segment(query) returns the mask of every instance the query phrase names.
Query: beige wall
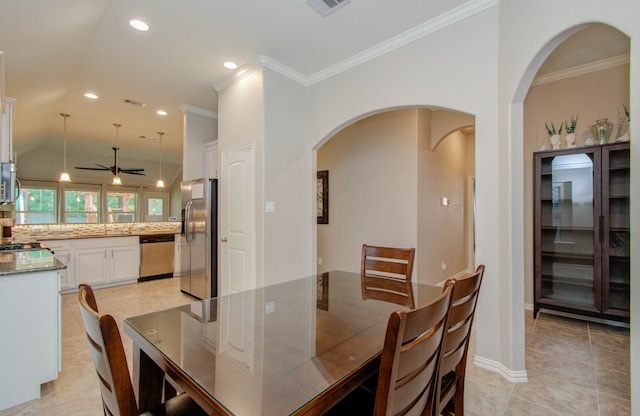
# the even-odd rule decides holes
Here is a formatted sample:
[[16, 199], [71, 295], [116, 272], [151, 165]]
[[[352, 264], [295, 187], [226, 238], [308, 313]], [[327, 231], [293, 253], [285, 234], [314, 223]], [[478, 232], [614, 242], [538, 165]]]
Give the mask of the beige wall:
[[317, 170], [329, 170], [329, 224], [317, 226], [317, 254], [324, 264], [318, 266], [318, 273], [337, 269], [359, 272], [362, 244], [403, 247], [416, 247], [417, 239], [416, 207], [417, 171], [416, 142], [416, 109], [382, 113], [354, 123], [335, 135], [317, 151]]
[[[439, 143], [435, 149], [430, 150], [433, 129], [429, 128], [432, 112], [428, 110], [419, 110], [419, 120], [418, 153], [418, 247], [417, 266], [421, 280], [426, 283], [437, 283], [467, 270], [466, 257], [467, 252], [465, 226], [467, 144], [466, 135], [459, 131], [450, 134]], [[442, 205], [442, 198], [449, 199], [449, 205]], [[443, 261], [447, 270], [442, 270]]]
[[[467, 137], [459, 132], [451, 134], [431, 151], [431, 109], [409, 109], [382, 113], [357, 122], [338, 133], [318, 150], [317, 170], [329, 170], [329, 225], [318, 224], [317, 238], [318, 256], [324, 264], [318, 266], [319, 272], [337, 269], [359, 271], [362, 244], [405, 247], [416, 247], [415, 280], [427, 283], [437, 283], [466, 269], [465, 201], [467, 173]], [[446, 207], [441, 204], [442, 197], [448, 198], [452, 203]], [[441, 262], [446, 262], [447, 270], [442, 272]]]
[[[597, 119], [607, 117], [614, 125], [610, 141], [614, 140], [619, 135], [628, 131], [629, 125], [625, 122], [619, 132], [619, 118], [624, 115], [623, 104], [629, 109], [629, 65], [625, 64], [599, 71], [580, 75], [531, 87], [524, 103], [524, 194], [525, 275], [525, 302], [528, 308], [532, 308], [533, 300], [533, 169], [532, 154], [544, 144], [550, 149], [549, 137], [544, 124], [554, 122], [557, 129], [562, 121], [570, 121], [572, 115], [579, 117], [576, 132], [576, 145], [583, 145], [586, 138], [592, 137], [590, 127]], [[566, 147], [565, 137], [566, 133], [563, 127], [561, 147]]]

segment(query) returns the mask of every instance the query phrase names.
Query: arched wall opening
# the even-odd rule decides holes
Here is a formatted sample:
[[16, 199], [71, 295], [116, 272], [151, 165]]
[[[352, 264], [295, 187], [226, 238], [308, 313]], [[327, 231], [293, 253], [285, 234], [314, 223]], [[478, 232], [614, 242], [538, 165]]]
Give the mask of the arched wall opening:
[[[522, 74], [507, 105], [508, 121], [509, 153], [508, 157], [511, 162], [511, 180], [510, 187], [512, 196], [511, 200], [512, 224], [511, 236], [513, 244], [511, 293], [517, 296], [522, 293], [524, 299], [511, 298], [514, 311], [518, 310], [520, 303], [530, 310], [533, 299], [533, 273], [532, 188], [532, 153], [541, 148], [545, 138], [530, 133], [532, 127], [527, 129], [527, 116], [526, 112], [527, 97], [533, 85], [540, 85], [535, 81], [540, 69], [559, 46], [577, 33], [594, 25], [593, 23], [584, 23], [566, 29], [546, 42], [531, 60]], [[583, 112], [581, 131], [587, 129], [596, 119], [586, 115], [593, 111], [584, 106], [590, 103], [578, 102], [574, 109], [568, 109], [566, 114], [557, 116], [556, 127], [563, 116], [569, 119], [578, 112]], [[519, 338], [517, 325], [514, 325], [515, 339]], [[546, 133], [544, 124], [538, 126], [542, 132]], [[583, 145], [585, 136], [578, 139]], [[627, 99], [633, 101], [633, 97], [626, 95]], [[616, 108], [609, 109], [615, 115]], [[528, 316], [532, 318], [532, 312], [527, 312]], [[578, 101], [586, 99], [577, 97]], [[629, 65], [628, 57], [625, 65]]]
[[326, 140], [317, 148], [317, 171], [329, 171], [329, 223], [317, 225], [318, 272], [333, 270], [359, 271], [362, 244], [401, 247], [415, 247], [414, 280], [424, 283], [436, 284], [454, 276], [473, 270], [473, 216], [466, 214], [474, 209], [468, 179], [474, 176], [475, 142], [473, 127], [476, 118], [465, 113], [432, 107], [413, 107], [400, 109], [385, 109], [364, 117], [359, 117]]
[[[580, 26], [581, 30], [573, 34], [550, 52], [533, 81], [523, 102], [523, 153], [525, 216], [524, 226], [525, 252], [525, 304], [529, 310], [533, 302], [533, 171], [533, 153], [540, 150], [550, 150], [552, 146], [545, 124], [559, 128], [564, 125], [557, 148], [563, 149], [569, 146], [582, 147], [593, 143], [591, 127], [598, 119], [607, 118], [615, 125], [608, 143], [624, 140], [623, 136], [629, 132], [629, 123], [624, 109], [629, 107], [629, 37], [612, 27], [604, 24], [596, 23]], [[594, 61], [564, 69], [565, 61], [587, 54], [592, 55]], [[571, 144], [566, 143], [567, 123], [571, 125], [575, 121], [575, 138]]]

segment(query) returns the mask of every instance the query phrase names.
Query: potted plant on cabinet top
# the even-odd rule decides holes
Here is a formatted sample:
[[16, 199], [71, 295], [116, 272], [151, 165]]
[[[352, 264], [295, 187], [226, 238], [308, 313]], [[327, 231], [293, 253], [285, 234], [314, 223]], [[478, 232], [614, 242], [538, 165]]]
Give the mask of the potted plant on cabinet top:
[[556, 132], [556, 129], [552, 121], [550, 129], [548, 125], [545, 121], [545, 126], [550, 137], [550, 141], [552, 145], [552, 149], [559, 149], [560, 147], [560, 134], [561, 134], [564, 122], [562, 122], [560, 127]]

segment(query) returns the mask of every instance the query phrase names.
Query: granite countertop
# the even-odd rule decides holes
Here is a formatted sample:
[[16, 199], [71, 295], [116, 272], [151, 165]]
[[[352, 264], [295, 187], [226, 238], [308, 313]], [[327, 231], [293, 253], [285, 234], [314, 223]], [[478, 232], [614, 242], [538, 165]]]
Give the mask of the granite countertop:
[[17, 274], [66, 269], [67, 266], [55, 258], [49, 250], [42, 249], [40, 250], [24, 250], [0, 252], [0, 277]]

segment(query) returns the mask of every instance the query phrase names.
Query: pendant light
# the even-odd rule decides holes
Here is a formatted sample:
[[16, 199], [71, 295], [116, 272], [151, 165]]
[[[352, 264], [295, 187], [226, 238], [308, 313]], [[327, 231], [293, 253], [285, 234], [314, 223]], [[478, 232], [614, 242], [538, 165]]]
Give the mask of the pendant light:
[[119, 171], [118, 162], [118, 150], [119, 152], [118, 143], [119, 129], [121, 126], [121, 124], [114, 123], [113, 125], [116, 127], [116, 133], [115, 158], [114, 175], [112, 183], [112, 185], [122, 185], [122, 181], [118, 175]]
[[66, 164], [67, 143], [66, 124], [67, 118], [71, 116], [70, 115], [65, 113], [60, 113], [60, 114], [64, 119], [64, 147], [63, 166], [63, 170], [61, 174], [60, 175], [59, 181], [62, 182], [70, 182], [70, 177], [68, 171], [67, 173]]
[[157, 181], [156, 187], [160, 188], [164, 188], [165, 187], [164, 182], [162, 178], [162, 137], [164, 133], [162, 132], [156, 132], [159, 136], [159, 178]]

